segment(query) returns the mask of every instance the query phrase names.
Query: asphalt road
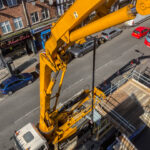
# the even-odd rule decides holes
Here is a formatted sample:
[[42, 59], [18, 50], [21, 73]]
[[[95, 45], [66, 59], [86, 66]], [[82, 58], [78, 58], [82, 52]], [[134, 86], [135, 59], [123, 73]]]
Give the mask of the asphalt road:
[[[39, 106], [40, 102], [39, 95], [39, 80], [36, 80], [34, 83], [16, 92], [12, 96], [8, 96], [1, 98], [0, 103], [0, 150], [7, 150], [12, 147], [13, 144], [10, 138], [15, 130], [20, 128], [29, 122], [37, 123], [39, 118]], [[144, 38], [139, 40], [131, 37], [131, 33], [134, 28], [130, 28], [124, 30], [121, 34], [112, 40], [100, 46], [96, 51], [96, 73], [95, 84], [97, 85], [105, 80], [131, 60], [140, 56], [141, 54], [135, 52], [135, 48], [139, 50], [146, 55], [150, 55], [150, 49], [144, 45]], [[89, 88], [91, 89], [92, 78], [92, 51], [81, 58], [75, 59], [69, 64], [63, 84], [60, 99], [60, 104], [66, 101], [76, 93], [82, 89]], [[144, 21], [143, 25], [150, 26], [150, 22], [149, 20], [145, 22]]]

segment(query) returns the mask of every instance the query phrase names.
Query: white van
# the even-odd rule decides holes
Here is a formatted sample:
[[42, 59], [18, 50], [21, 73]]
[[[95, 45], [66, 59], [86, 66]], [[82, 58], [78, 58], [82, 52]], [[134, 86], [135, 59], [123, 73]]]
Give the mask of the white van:
[[150, 18], [150, 15], [147, 15], [143, 16], [139, 14], [137, 14], [135, 19], [127, 21], [124, 23], [126, 26], [136, 26], [136, 25], [141, 23], [142, 22], [143, 22], [148, 19]]
[[48, 150], [49, 148], [48, 144], [46, 140], [40, 133], [34, 125], [30, 123], [29, 123], [23, 127], [19, 130], [15, 132], [14, 137], [14, 142], [17, 150], [30, 150], [28, 149], [33, 150]]

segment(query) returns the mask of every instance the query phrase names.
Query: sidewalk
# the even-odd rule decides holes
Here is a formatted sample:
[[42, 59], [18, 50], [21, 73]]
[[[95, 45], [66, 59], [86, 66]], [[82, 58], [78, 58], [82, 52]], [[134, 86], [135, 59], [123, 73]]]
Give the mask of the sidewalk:
[[[30, 72], [28, 73], [35, 71], [35, 66], [39, 61], [39, 55], [40, 51], [36, 54], [31, 54], [30, 56], [28, 55], [22, 56], [22, 57], [17, 59], [13, 61], [13, 63], [16, 69], [17, 69], [21, 72], [20, 73]], [[9, 72], [7, 68], [3, 68], [5, 69], [1, 69], [0, 72], [0, 82], [1, 82], [10, 76]]]
[[[32, 72], [35, 71], [35, 66], [39, 61], [39, 55], [42, 50], [40, 50], [37, 54], [33, 55], [35, 54], [31, 54], [30, 56], [26, 55], [14, 61], [14, 65], [16, 69], [17, 69], [22, 73], [28, 72]], [[5, 69], [1, 69], [0, 72], [0, 82], [1, 82], [10, 76], [9, 72], [8, 72], [7, 68], [3, 68]], [[102, 31], [98, 32], [90, 36], [96, 37], [94, 36], [100, 36], [101, 32]], [[122, 23], [123, 24], [116, 25], [116, 27], [121, 28], [125, 25]]]
[[[35, 54], [29, 55], [31, 56], [26, 55], [14, 61], [14, 65], [17, 70], [18, 68], [21, 73], [29, 72], [27, 73], [33, 72], [35, 71], [35, 67], [36, 65], [39, 61], [39, 55], [41, 51], [38, 52], [38, 53], [34, 55]], [[150, 69], [150, 63], [149, 59], [147, 59], [140, 61], [140, 64], [135, 67], [135, 71], [136, 70], [139, 72], [143, 72], [148, 66]], [[3, 68], [5, 69], [0, 70], [0, 82], [1, 82], [10, 76], [9, 72], [8, 72], [7, 68]]]

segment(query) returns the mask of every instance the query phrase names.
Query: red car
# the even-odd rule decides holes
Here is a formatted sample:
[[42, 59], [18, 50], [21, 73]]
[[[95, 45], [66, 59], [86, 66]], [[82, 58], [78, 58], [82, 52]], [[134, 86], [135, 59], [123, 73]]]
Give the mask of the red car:
[[131, 35], [136, 38], [139, 39], [147, 34], [150, 30], [150, 28], [146, 27], [137, 27], [132, 33]]
[[150, 32], [148, 32], [144, 42], [145, 46], [146, 44], [150, 49]]

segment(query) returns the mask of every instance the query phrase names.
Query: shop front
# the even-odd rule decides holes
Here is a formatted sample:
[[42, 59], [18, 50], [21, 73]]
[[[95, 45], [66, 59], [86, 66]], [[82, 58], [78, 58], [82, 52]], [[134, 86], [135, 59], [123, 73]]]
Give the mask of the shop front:
[[32, 35], [35, 37], [35, 43], [37, 51], [42, 50], [40, 49], [45, 49], [45, 43], [48, 39], [50, 36], [51, 29], [50, 31], [51, 26], [49, 25], [45, 25], [47, 26], [42, 26], [31, 30]]
[[33, 44], [30, 32], [25, 32], [20, 34], [7, 39], [2, 40], [0, 43], [0, 47], [2, 51], [2, 55], [5, 57], [10, 57], [14, 60], [22, 56], [23, 55], [27, 55], [25, 54], [29, 55], [33, 53], [34, 51]]

